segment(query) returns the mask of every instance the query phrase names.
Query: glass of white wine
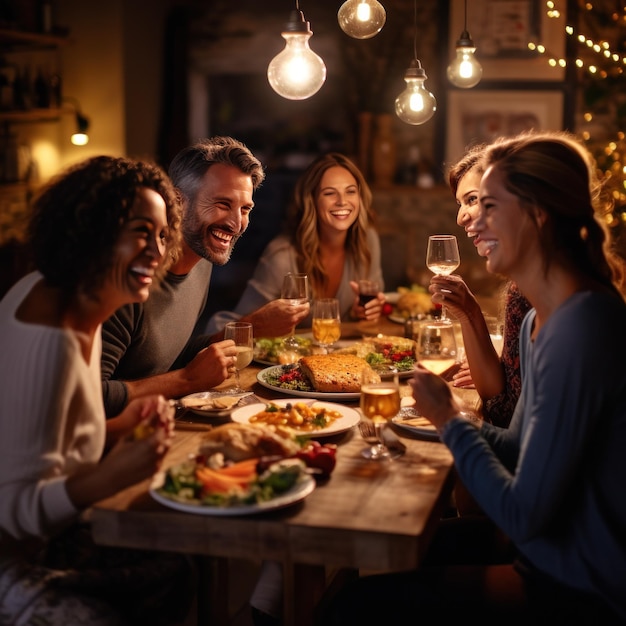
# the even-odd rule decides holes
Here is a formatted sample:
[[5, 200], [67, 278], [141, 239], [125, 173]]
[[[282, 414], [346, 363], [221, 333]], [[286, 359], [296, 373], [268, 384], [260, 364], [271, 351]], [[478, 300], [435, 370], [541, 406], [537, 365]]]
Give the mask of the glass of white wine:
[[313, 300], [312, 315], [312, 326], [313, 336], [317, 343], [324, 348], [325, 352], [328, 353], [335, 342], [338, 341], [341, 335], [341, 325], [338, 299], [334, 298], [323, 298]]
[[371, 369], [364, 369], [361, 378], [360, 405], [363, 420], [374, 427], [376, 435], [376, 442], [372, 443], [368, 437], [367, 441], [373, 444], [361, 451], [361, 455], [368, 459], [380, 461], [392, 459], [400, 455], [400, 452], [394, 453], [385, 444], [382, 432], [389, 420], [399, 413], [401, 406], [398, 377], [397, 372], [393, 378], [382, 381], [374, 375]]
[[449, 321], [435, 320], [422, 322], [419, 327], [416, 351], [416, 358], [418, 363], [433, 373], [439, 375], [443, 374], [457, 363], [457, 346], [454, 325]]
[[[426, 258], [426, 264], [429, 270], [438, 275], [450, 275], [460, 264], [460, 255], [456, 236], [444, 234], [445, 235], [433, 235], [429, 236]], [[441, 315], [442, 321], [447, 319], [445, 308], [442, 306]]]
[[243, 391], [240, 385], [240, 381], [239, 372], [251, 363], [253, 356], [253, 327], [251, 323], [245, 322], [230, 322], [225, 325], [224, 339], [232, 339], [235, 343], [237, 353], [235, 365], [236, 371], [236, 386], [229, 391], [239, 393]]
[[[295, 306], [303, 304], [309, 301], [310, 296], [308, 276], [306, 273], [290, 273], [284, 275], [281, 293], [281, 299], [286, 302]], [[295, 328], [292, 328], [290, 334], [283, 340], [282, 349], [283, 354], [288, 358], [286, 362], [293, 362], [298, 359], [299, 345], [294, 336]]]

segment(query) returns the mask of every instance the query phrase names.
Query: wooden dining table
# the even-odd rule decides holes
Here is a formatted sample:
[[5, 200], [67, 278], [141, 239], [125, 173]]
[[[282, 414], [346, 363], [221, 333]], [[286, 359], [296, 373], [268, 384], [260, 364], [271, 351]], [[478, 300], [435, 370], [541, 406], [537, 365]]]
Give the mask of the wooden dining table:
[[[232, 516], [195, 514], [170, 508], [154, 500], [149, 493], [150, 481], [139, 483], [95, 505], [88, 513], [95, 542], [105, 545], [167, 551], [194, 555], [212, 575], [202, 582], [208, 585], [198, 597], [199, 623], [227, 624], [225, 602], [225, 559], [275, 560], [282, 564], [284, 575], [284, 624], [306, 626], [313, 623], [313, 612], [328, 586], [329, 573], [367, 571], [386, 572], [407, 570], [419, 567], [454, 487], [453, 461], [448, 449], [437, 440], [423, 438], [393, 427], [407, 451], [401, 457], [385, 462], [368, 460], [360, 455], [365, 443], [355, 426], [346, 431], [322, 440], [337, 444], [336, 466], [328, 480], [317, 483], [313, 492], [301, 501], [280, 509], [249, 515]], [[207, 430], [215, 425], [212, 420], [187, 412], [178, 420], [173, 444], [164, 461], [164, 469], [196, 453]], [[379, 333], [402, 335], [403, 327], [385, 320], [376, 324], [362, 322], [342, 325], [342, 339]], [[253, 363], [239, 373], [242, 387], [251, 390], [262, 402], [286, 396], [259, 384], [257, 375], [265, 366]], [[357, 407], [359, 402], [353, 399], [345, 405]]]

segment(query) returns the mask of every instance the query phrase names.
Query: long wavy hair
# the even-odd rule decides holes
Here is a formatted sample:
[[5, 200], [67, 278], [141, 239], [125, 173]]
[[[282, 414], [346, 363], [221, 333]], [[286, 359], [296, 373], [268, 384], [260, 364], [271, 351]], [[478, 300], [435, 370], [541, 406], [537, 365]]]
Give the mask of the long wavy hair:
[[367, 230], [375, 226], [375, 217], [372, 207], [372, 193], [363, 175], [355, 164], [347, 157], [340, 153], [332, 152], [319, 157], [311, 163], [296, 183], [287, 212], [288, 233], [292, 233], [297, 256], [298, 267], [300, 271], [308, 274], [313, 295], [324, 294], [329, 281], [329, 276], [322, 264], [319, 252], [319, 229], [316, 200], [323, 175], [329, 168], [339, 166], [349, 171], [357, 181], [360, 199], [360, 204], [358, 218], [348, 230], [345, 246], [347, 255], [360, 270], [363, 275], [369, 273], [371, 262], [371, 253], [368, 247], [367, 238]]
[[533, 207], [539, 207], [548, 215], [545, 225], [539, 232], [544, 261], [544, 273], [548, 271], [552, 263], [557, 262], [624, 294], [624, 261], [614, 252], [607, 225], [601, 218], [612, 201], [597, 176], [591, 156], [573, 134], [560, 131], [524, 132], [516, 137], [499, 139], [485, 149], [484, 168], [492, 166], [503, 174], [506, 190], [518, 197], [522, 207], [532, 215]]
[[43, 188], [34, 202], [29, 227], [29, 242], [35, 265], [51, 286], [58, 288], [68, 296], [79, 291], [93, 295], [103, 284], [114, 260], [114, 247], [128, 218], [139, 188], [153, 189], [165, 200], [168, 227], [164, 262], [159, 275], [176, 259], [180, 249], [180, 232], [181, 210], [177, 194], [166, 172], [155, 164], [125, 158], [97, 156], [70, 167], [55, 177]]

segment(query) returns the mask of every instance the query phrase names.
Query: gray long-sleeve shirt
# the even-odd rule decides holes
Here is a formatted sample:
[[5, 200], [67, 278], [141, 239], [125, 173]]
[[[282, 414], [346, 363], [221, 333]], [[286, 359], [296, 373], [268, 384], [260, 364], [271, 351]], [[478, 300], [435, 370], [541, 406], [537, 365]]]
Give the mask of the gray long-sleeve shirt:
[[213, 264], [201, 259], [186, 276], [168, 274], [162, 282], [152, 288], [148, 300], [144, 303], [125, 305], [103, 324], [102, 335], [103, 344], [102, 365], [103, 394], [107, 417], [117, 415], [124, 407], [127, 401], [127, 389], [122, 381], [141, 379], [184, 366], [203, 348], [209, 344], [209, 336], [192, 336], [193, 329], [205, 306]]

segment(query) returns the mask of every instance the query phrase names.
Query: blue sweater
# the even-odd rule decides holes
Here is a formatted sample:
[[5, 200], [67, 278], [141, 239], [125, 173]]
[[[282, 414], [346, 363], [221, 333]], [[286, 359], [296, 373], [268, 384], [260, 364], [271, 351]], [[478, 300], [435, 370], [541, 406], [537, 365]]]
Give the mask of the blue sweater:
[[522, 391], [509, 428], [505, 430], [485, 423], [479, 431], [464, 419], [456, 418], [445, 427], [442, 438], [453, 454], [460, 478], [486, 513], [514, 542], [522, 554], [540, 570], [572, 588], [597, 594], [626, 618], [626, 397], [626, 305], [618, 298], [606, 294], [582, 292], [571, 297], [550, 317], [533, 342], [530, 337], [536, 312], [532, 309], [525, 317], [520, 336]]

